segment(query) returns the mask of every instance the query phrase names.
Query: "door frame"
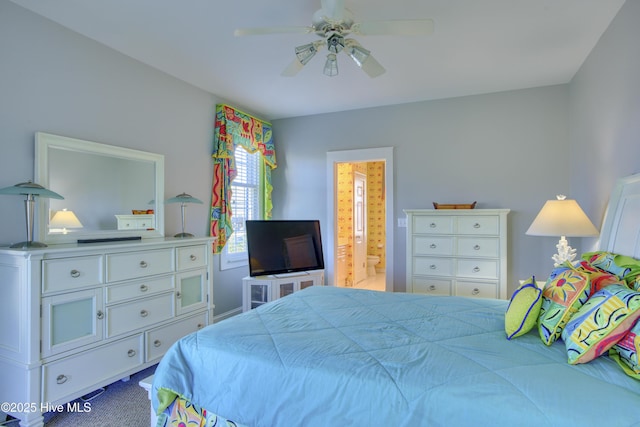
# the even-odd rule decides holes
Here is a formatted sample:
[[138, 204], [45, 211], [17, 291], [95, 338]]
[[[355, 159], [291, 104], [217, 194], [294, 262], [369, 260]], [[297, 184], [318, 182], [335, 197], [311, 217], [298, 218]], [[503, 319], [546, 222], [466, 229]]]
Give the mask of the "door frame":
[[325, 273], [326, 283], [333, 286], [336, 268], [337, 238], [336, 182], [337, 178], [336, 163], [343, 163], [385, 161], [385, 254], [386, 258], [385, 279], [385, 291], [394, 291], [394, 220], [395, 216], [393, 211], [394, 203], [393, 147], [376, 148], [336, 151], [328, 151], [326, 164], [327, 178], [327, 241], [325, 245]]

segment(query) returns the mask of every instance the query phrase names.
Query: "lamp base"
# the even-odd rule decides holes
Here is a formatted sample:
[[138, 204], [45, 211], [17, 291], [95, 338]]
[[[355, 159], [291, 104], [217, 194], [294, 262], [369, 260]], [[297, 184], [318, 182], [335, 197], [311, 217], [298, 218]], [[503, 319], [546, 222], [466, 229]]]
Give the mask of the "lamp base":
[[552, 259], [555, 260], [554, 267], [558, 267], [569, 260], [569, 262], [573, 261], [576, 255], [576, 249], [575, 249], [568, 245], [568, 241], [566, 240], [565, 236], [561, 236], [559, 243], [555, 246], [558, 250], [557, 254], [553, 255]]
[[179, 238], [189, 238], [194, 237], [194, 235], [190, 233], [182, 232], [183, 233], [179, 233], [175, 235], [174, 236], [174, 237]]
[[10, 248], [15, 249], [23, 249], [38, 248], [42, 248], [49, 247], [45, 244], [40, 242], [34, 241], [24, 241], [26, 242], [22, 242], [16, 243], [10, 246]]

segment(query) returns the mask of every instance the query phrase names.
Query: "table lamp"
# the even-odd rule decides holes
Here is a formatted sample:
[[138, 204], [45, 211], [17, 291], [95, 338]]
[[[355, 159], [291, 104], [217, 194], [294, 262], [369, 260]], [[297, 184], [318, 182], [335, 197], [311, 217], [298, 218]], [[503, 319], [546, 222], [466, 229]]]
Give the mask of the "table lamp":
[[577, 251], [569, 246], [566, 237], [580, 237], [597, 236], [599, 232], [575, 200], [569, 199], [562, 195], [558, 195], [556, 200], [550, 200], [546, 202], [526, 232], [527, 235], [542, 236], [560, 236], [559, 242], [556, 246], [559, 252], [551, 257], [555, 262], [554, 266], [558, 266], [567, 261], [572, 261], [575, 257]]
[[181, 203], [181, 214], [182, 228], [182, 232], [175, 235], [173, 237], [185, 238], [190, 237], [194, 237], [194, 235], [190, 233], [185, 233], [185, 212], [186, 204], [193, 203], [201, 204], [203, 203], [200, 199], [195, 198], [188, 194], [184, 192], [176, 196], [165, 201], [166, 204], [175, 203]]
[[83, 228], [83, 226], [73, 211], [70, 211], [66, 209], [61, 210], [56, 212], [52, 218], [49, 223], [49, 227], [52, 232], [52, 229], [58, 229], [64, 234], [68, 234], [68, 229], [72, 229]]
[[0, 189], [0, 194], [11, 195], [26, 195], [25, 204], [25, 208], [27, 232], [27, 241], [14, 244], [9, 247], [14, 248], [25, 249], [30, 248], [37, 248], [48, 247], [44, 243], [33, 241], [34, 215], [34, 209], [35, 201], [34, 196], [58, 199], [65, 199], [60, 195], [47, 189], [38, 184], [29, 181], [27, 182], [21, 183], [8, 187]]

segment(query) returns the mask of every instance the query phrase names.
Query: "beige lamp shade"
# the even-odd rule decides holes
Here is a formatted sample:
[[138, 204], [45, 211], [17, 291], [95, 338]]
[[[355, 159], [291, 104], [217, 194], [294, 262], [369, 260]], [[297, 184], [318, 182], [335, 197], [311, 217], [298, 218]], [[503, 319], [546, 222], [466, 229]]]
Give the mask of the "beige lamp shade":
[[599, 232], [575, 200], [570, 199], [548, 200], [536, 217], [526, 233], [527, 235], [542, 236], [557, 236], [578, 237], [597, 236]]
[[83, 226], [76, 216], [73, 212], [66, 209], [64, 209], [56, 212], [50, 221], [49, 227], [55, 229], [61, 229], [63, 233], [66, 233], [67, 229], [83, 228]]

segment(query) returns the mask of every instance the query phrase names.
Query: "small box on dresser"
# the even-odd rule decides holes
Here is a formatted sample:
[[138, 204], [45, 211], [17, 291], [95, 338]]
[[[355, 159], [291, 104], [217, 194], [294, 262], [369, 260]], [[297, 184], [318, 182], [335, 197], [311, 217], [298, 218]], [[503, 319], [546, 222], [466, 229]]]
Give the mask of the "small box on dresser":
[[434, 295], [449, 295], [506, 299], [507, 283], [507, 215], [510, 209], [485, 209], [451, 210], [416, 209], [403, 211], [407, 214], [407, 231], [406, 274], [407, 292], [422, 293]]
[[63, 404], [101, 387], [155, 364], [176, 340], [207, 325], [213, 317], [211, 245], [212, 238], [181, 239], [159, 238], [140, 241], [90, 244], [64, 244], [29, 250], [0, 249], [0, 288], [4, 302], [0, 315], [0, 400], [4, 402], [28, 402], [36, 405], [26, 411], [8, 413], [20, 419], [23, 426], [41, 426], [43, 422], [40, 403], [55, 405]]

